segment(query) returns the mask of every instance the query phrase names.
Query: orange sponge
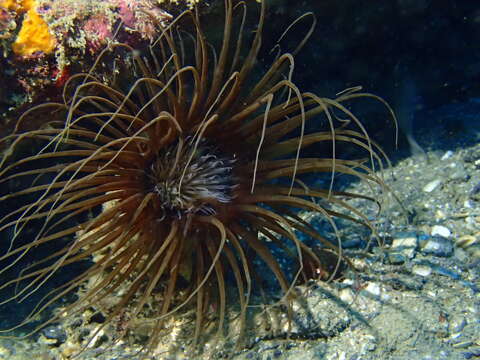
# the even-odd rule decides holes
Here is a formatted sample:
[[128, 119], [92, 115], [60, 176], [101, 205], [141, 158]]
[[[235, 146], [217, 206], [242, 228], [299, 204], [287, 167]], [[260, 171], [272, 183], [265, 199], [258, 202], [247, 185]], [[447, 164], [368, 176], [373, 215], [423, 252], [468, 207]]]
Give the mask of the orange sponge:
[[0, 7], [3, 7], [9, 10], [13, 10], [17, 12], [18, 13], [22, 13], [34, 8], [35, 8], [36, 4], [35, 0], [0, 0]]
[[36, 12], [36, 4], [35, 0], [5, 0], [0, 1], [0, 5], [8, 9], [14, 10], [18, 13], [26, 12], [26, 14], [19, 33], [15, 41], [12, 45], [12, 49], [17, 55], [26, 56], [34, 53], [40, 51], [48, 54], [54, 50], [56, 43], [55, 38], [50, 32], [47, 24], [40, 15]]
[[14, 10], [18, 12], [19, 11], [21, 7], [21, 3], [15, 0], [2, 0], [4, 1], [0, 1], [0, 6], [9, 10]]
[[32, 54], [38, 51], [41, 51], [47, 54], [54, 50], [56, 43], [55, 38], [50, 33], [46, 23], [36, 11], [34, 8], [28, 10], [19, 33], [15, 41], [12, 46], [13, 51], [17, 54], [23, 56]]

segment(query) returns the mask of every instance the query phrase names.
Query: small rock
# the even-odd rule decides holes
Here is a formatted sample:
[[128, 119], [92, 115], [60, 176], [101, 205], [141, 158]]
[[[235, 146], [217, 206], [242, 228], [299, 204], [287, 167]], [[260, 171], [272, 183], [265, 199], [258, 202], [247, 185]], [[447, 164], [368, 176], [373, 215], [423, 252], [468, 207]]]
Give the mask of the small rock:
[[449, 179], [452, 180], [457, 181], [466, 181], [471, 177], [462, 165], [458, 165], [453, 172], [449, 175]]
[[449, 150], [447, 151], [446, 151], [444, 155], [441, 158], [441, 160], [446, 160], [452, 157], [453, 155], [453, 151]]
[[466, 326], [467, 322], [464, 316], [455, 316], [450, 320], [449, 327], [449, 331], [452, 333], [457, 333], [461, 332], [464, 328]]
[[454, 252], [454, 257], [460, 261], [464, 262], [468, 261], [469, 256], [467, 252], [464, 250], [458, 247], [455, 247]]
[[392, 242], [391, 249], [395, 250], [395, 253], [401, 253], [410, 259], [412, 259], [418, 246], [418, 238], [416, 232], [401, 232], [394, 235], [394, 239]]
[[339, 294], [339, 297], [343, 302], [347, 303], [351, 303], [354, 301], [355, 297], [351, 290], [349, 289], [342, 289]]
[[61, 354], [62, 354], [64, 358], [71, 358], [74, 354], [79, 353], [81, 349], [78, 345], [69, 343], [69, 344], [62, 346]]
[[395, 265], [399, 265], [405, 263], [406, 259], [405, 255], [404, 255], [400, 253], [389, 253], [388, 256], [388, 262], [391, 264]]
[[413, 273], [420, 276], [425, 277], [429, 276], [431, 274], [432, 270], [430, 267], [422, 265], [415, 265], [412, 269], [412, 273]]
[[366, 335], [364, 338], [365, 344], [364, 349], [368, 351], [374, 351], [377, 347], [377, 341], [375, 337], [371, 335]]
[[424, 254], [428, 254], [440, 257], [447, 257], [453, 255], [453, 245], [451, 241], [443, 237], [437, 235], [432, 237], [424, 243], [422, 249], [421, 249]]
[[44, 336], [39, 336], [37, 340], [37, 343], [43, 345], [51, 346], [52, 347], [56, 347], [58, 346], [57, 341], [56, 339], [51, 339], [47, 338]]
[[54, 340], [51, 344], [58, 345], [59, 345], [63, 343], [67, 340], [67, 334], [65, 330], [60, 326], [54, 325], [46, 327], [41, 333], [49, 340]]
[[451, 232], [447, 227], [439, 225], [436, 225], [432, 227], [431, 234], [433, 236], [438, 235], [446, 238], [450, 237], [451, 233]]
[[377, 297], [380, 296], [381, 292], [381, 289], [379, 285], [375, 283], [368, 283], [368, 284], [365, 289], [365, 291]]
[[442, 181], [439, 179], [437, 179], [430, 182], [426, 185], [423, 187], [423, 191], [427, 193], [429, 193], [436, 189], [441, 183]]
[[435, 213], [435, 218], [441, 220], [445, 219], [447, 216], [447, 214], [443, 211], [441, 209], [437, 209]]
[[90, 322], [98, 323], [100, 324], [104, 323], [106, 319], [104, 315], [102, 313], [98, 312], [94, 314], [90, 317]]
[[355, 237], [349, 238], [348, 239], [342, 240], [342, 244], [341, 244], [343, 249], [357, 248], [361, 248], [365, 247], [367, 243], [366, 243], [364, 239], [359, 236]]
[[367, 284], [367, 286], [361, 291], [369, 297], [368, 296], [384, 300], [389, 300], [391, 296], [387, 294], [384, 288], [379, 285], [378, 283], [371, 282]]
[[460, 274], [456, 272], [446, 268], [442, 266], [436, 266], [434, 269], [435, 273], [439, 274], [440, 275], [449, 277], [455, 280], [459, 280], [461, 277], [461, 275]]
[[480, 182], [473, 186], [473, 187], [470, 192], [469, 196], [476, 200], [478, 197], [479, 192], [480, 194]]
[[461, 349], [470, 347], [474, 344], [473, 343], [472, 341], [459, 341], [461, 342], [454, 343], [451, 345], [455, 348], [457, 348]]

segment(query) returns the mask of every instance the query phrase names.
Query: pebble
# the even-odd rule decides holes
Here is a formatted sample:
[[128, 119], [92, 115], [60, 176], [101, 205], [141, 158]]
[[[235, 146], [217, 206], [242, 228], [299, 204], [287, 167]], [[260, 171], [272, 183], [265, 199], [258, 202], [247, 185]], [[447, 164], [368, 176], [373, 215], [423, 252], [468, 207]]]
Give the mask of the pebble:
[[456, 333], [461, 332], [464, 328], [466, 326], [467, 322], [464, 316], [455, 316], [450, 320], [449, 327], [449, 331], [452, 333]]
[[360, 237], [353, 237], [355, 238], [347, 239], [343, 240], [341, 245], [343, 249], [357, 248], [361, 248], [366, 246], [367, 243]]
[[377, 347], [376, 340], [374, 336], [368, 335], [364, 337], [365, 342], [363, 346], [363, 350], [372, 351], [374, 351]]
[[390, 299], [390, 295], [377, 283], [371, 282], [369, 282], [366, 287], [362, 290], [362, 292], [367, 293], [371, 296], [375, 297], [375, 298], [384, 300], [388, 300]]
[[468, 253], [464, 250], [458, 247], [455, 247], [454, 252], [454, 257], [460, 261], [464, 262], [468, 261], [469, 257]]
[[440, 257], [447, 257], [453, 255], [453, 245], [451, 241], [441, 236], [435, 235], [428, 240], [424, 243], [422, 249], [421, 249], [424, 254], [429, 254]]
[[433, 236], [437, 235], [447, 238], [451, 236], [451, 231], [447, 227], [440, 225], [435, 225], [432, 227], [431, 234]]
[[426, 185], [423, 187], [423, 191], [429, 193], [436, 189], [441, 183], [442, 181], [439, 179], [437, 179], [430, 182]]
[[352, 303], [354, 301], [355, 297], [354, 295], [350, 289], [342, 289], [339, 294], [339, 298], [344, 302], [348, 304]]
[[369, 293], [377, 297], [379, 297], [381, 293], [381, 289], [379, 285], [375, 283], [368, 283], [364, 290]]
[[81, 349], [78, 345], [72, 344], [69, 343], [69, 344], [62, 346], [61, 353], [63, 357], [63, 358], [70, 359], [68, 358], [75, 356], [73, 355], [79, 353]]
[[435, 213], [435, 218], [441, 220], [445, 219], [447, 216], [447, 214], [443, 211], [441, 209], [437, 209]]
[[416, 250], [418, 246], [418, 238], [416, 232], [401, 232], [394, 235], [394, 239], [392, 242], [391, 249], [395, 251], [401, 253], [410, 259], [414, 257]]
[[467, 348], [472, 346], [473, 344], [473, 342], [471, 341], [461, 341], [463, 342], [454, 343], [451, 345], [455, 348]]
[[449, 150], [448, 151], [447, 150], [441, 158], [441, 160], [446, 160], [452, 157], [453, 155], [453, 151]]
[[59, 326], [53, 325], [51, 326], [46, 327], [48, 328], [43, 329], [41, 333], [48, 339], [50, 340], [54, 340], [55, 341], [55, 345], [59, 345], [63, 343], [67, 340], [67, 334], [65, 330], [61, 327]]
[[[441, 266], [438, 266], [434, 268], [435, 272], [436, 273], [440, 275], [449, 277], [455, 280], [459, 280], [461, 277], [462, 276], [458, 273], [446, 268]], [[464, 285], [468, 286], [467, 284]]]
[[452, 180], [461, 180], [465, 181], [469, 179], [470, 176], [469, 175], [465, 169], [464, 167], [459, 165], [455, 169], [449, 176], [449, 179]]
[[388, 262], [391, 264], [395, 265], [399, 265], [405, 263], [406, 259], [405, 255], [404, 255], [400, 253], [388, 253]]
[[422, 265], [415, 265], [412, 269], [412, 273], [413, 273], [420, 276], [425, 277], [429, 276], [431, 274], [432, 270], [430, 267]]

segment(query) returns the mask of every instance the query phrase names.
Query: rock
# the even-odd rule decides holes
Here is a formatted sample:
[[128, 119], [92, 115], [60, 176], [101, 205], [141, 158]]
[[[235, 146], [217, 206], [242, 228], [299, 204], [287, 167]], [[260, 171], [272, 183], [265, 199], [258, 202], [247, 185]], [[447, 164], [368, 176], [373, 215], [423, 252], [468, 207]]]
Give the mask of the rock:
[[400, 253], [393, 252], [388, 254], [388, 262], [391, 264], [395, 265], [399, 265], [405, 263], [406, 259], [405, 255]]
[[453, 245], [451, 241], [441, 236], [435, 235], [425, 241], [421, 249], [424, 254], [428, 254], [441, 257], [447, 257], [453, 255]]
[[379, 300], [389, 300], [390, 296], [387, 292], [384, 287], [377, 283], [373, 282], [369, 282], [361, 292], [364, 295], [368, 297], [372, 297]]
[[60, 326], [56, 325], [52, 325], [47, 327], [40, 332], [46, 337], [44, 338], [46, 338], [50, 340], [54, 340], [54, 341], [50, 343], [57, 346], [63, 343], [67, 340], [67, 334], [65, 330]]
[[468, 261], [469, 256], [467, 252], [464, 250], [458, 247], [455, 247], [454, 252], [454, 254], [455, 258], [462, 262], [464, 262]]
[[448, 150], [448, 152], [447, 150], [441, 158], [442, 162], [444, 160], [446, 160], [452, 157], [454, 153], [450, 150]]
[[394, 253], [398, 253], [402, 254], [408, 258], [412, 259], [418, 246], [418, 238], [416, 232], [402, 232], [395, 234], [392, 243], [391, 248]]
[[[445, 267], [441, 266], [436, 266], [434, 269], [435, 273], [439, 274], [440, 275], [450, 277], [450, 278], [455, 280], [459, 280], [461, 277], [460, 273], [453, 271]], [[465, 282], [464, 284], [467, 286], [470, 286]]]
[[351, 303], [355, 300], [355, 296], [350, 289], [342, 289], [339, 294], [339, 298], [344, 302], [347, 303]]
[[380, 296], [381, 292], [381, 290], [380, 286], [376, 283], [368, 283], [364, 290], [369, 293], [377, 297]]
[[438, 235], [446, 238], [450, 237], [451, 233], [451, 232], [447, 227], [439, 225], [435, 225], [432, 227], [431, 234], [433, 236]]
[[458, 181], [465, 181], [469, 179], [471, 177], [470, 176], [465, 169], [465, 167], [461, 164], [454, 166], [454, 171], [449, 175], [449, 179], [451, 180]]
[[345, 249], [357, 248], [361, 248], [365, 247], [367, 243], [365, 241], [362, 237], [358, 236], [352, 236], [352, 237], [342, 240], [342, 248]]
[[420, 276], [425, 277], [429, 276], [431, 274], [432, 270], [430, 267], [422, 265], [415, 265], [412, 269], [412, 273], [413, 273]]
[[452, 333], [457, 333], [463, 330], [467, 323], [467, 322], [464, 316], [455, 316], [450, 320], [449, 327], [449, 331]]
[[442, 181], [439, 179], [437, 179], [430, 182], [426, 185], [424, 186], [422, 190], [427, 193], [429, 193], [436, 189], [441, 183]]

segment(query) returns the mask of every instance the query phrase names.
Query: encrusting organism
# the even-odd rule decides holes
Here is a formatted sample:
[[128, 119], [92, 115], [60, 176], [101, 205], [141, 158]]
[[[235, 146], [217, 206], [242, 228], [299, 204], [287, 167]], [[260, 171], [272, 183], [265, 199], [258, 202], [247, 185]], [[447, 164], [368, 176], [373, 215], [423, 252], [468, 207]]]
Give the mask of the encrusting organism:
[[22, 23], [20, 30], [16, 39], [12, 46], [13, 51], [16, 55], [25, 56], [29, 56], [37, 52], [42, 52], [46, 54], [52, 53], [56, 45], [56, 40], [49, 29], [47, 24], [36, 10], [37, 5], [36, 1], [22, 1], [4, 0], [0, 2], [0, 8], [2, 8], [16, 11], [18, 13], [25, 13], [25, 17]]
[[[295, 52], [279, 54], [262, 76], [256, 68], [265, 20], [265, 1], [261, 5], [257, 28], [248, 42], [245, 29], [247, 5], [242, 1], [225, 0], [225, 24], [220, 45], [208, 42], [198, 10], [186, 11], [166, 26], [156, 41], [144, 52], [122, 44], [113, 44], [103, 51], [89, 72], [73, 75], [65, 84], [62, 103], [45, 103], [32, 108], [19, 119], [16, 132], [1, 141], [7, 148], [0, 164], [0, 187], [15, 182], [22, 187], [0, 197], [2, 203], [17, 201], [19, 205], [5, 214], [0, 223], [0, 231], [11, 230], [8, 248], [0, 260], [17, 264], [37, 247], [66, 237], [72, 239], [64, 246], [25, 268], [13, 280], [0, 284], [0, 291], [15, 287], [15, 293], [2, 304], [31, 298], [52, 277], [68, 265], [94, 258], [93, 264], [46, 295], [28, 316], [6, 332], [25, 327], [39, 317], [50, 305], [88, 282], [75, 301], [63, 309], [62, 314], [72, 315], [93, 308], [106, 318], [96, 332], [114, 324], [120, 318], [125, 319], [117, 338], [122, 339], [133, 326], [129, 319], [136, 319], [153, 296], [161, 300], [150, 312], [151, 332], [144, 349], [146, 354], [152, 354], [159, 339], [163, 322], [183, 309], [194, 309], [195, 319], [192, 344], [204, 341], [205, 329], [214, 323], [220, 337], [226, 326], [227, 305], [237, 303], [240, 328], [237, 343], [242, 343], [253, 292], [261, 287], [267, 270], [273, 275], [283, 296], [280, 302], [288, 307], [294, 295], [293, 286], [315, 275], [324, 280], [331, 279], [343, 258], [340, 240], [327, 240], [298, 215], [298, 209], [319, 212], [335, 228], [335, 217], [351, 220], [373, 228], [366, 216], [348, 204], [349, 197], [376, 201], [368, 196], [334, 190], [333, 181], [338, 174], [347, 174], [381, 187], [384, 183], [374, 170], [385, 161], [383, 153], [368, 136], [360, 121], [344, 104], [360, 98], [382, 99], [352, 88], [331, 99], [300, 91], [292, 80]], [[299, 240], [299, 233], [307, 236], [339, 259], [333, 269], [326, 267], [316, 250]], [[301, 179], [306, 174], [327, 174], [332, 182], [324, 189], [308, 186]], [[358, 159], [341, 159], [338, 149], [343, 145], [358, 148]], [[330, 156], [305, 156], [305, 148], [323, 144]], [[33, 223], [37, 230], [27, 244], [15, 243]], [[44, 127], [28, 129], [28, 118], [45, 116]], [[284, 273], [279, 256], [297, 264], [294, 273]], [[36, 153], [20, 156], [23, 144], [37, 145]], [[32, 332], [59, 320], [61, 315], [57, 314], [41, 322]], [[100, 309], [101, 300], [114, 293], [117, 301]], [[308, 130], [312, 121], [326, 123], [324, 130]], [[232, 301], [228, 287], [234, 287], [239, 301]], [[109, 64], [112, 74], [106, 82], [104, 64]], [[313, 14], [306, 14], [302, 20], [314, 19]]]

